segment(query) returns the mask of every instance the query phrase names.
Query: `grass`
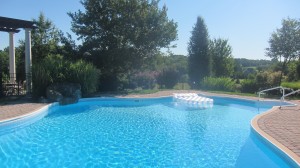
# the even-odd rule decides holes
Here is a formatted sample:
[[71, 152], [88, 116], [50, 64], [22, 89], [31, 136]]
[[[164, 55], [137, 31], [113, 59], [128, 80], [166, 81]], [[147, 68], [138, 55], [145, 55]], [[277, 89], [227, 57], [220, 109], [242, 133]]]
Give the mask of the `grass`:
[[282, 82], [281, 86], [294, 89], [300, 89], [300, 81], [296, 81], [298, 82]]
[[148, 94], [155, 93], [158, 92], [163, 90], [161, 89], [152, 89], [154, 90], [148, 89], [144, 89], [146, 90], [126, 90], [125, 92], [128, 94]]
[[[127, 94], [148, 94], [155, 93], [160, 91], [169, 90], [173, 90], [175, 93], [177, 89], [155, 89], [153, 90], [129, 90], [128, 89]], [[247, 96], [252, 97], [256, 97], [259, 95], [252, 93], [246, 93], [234, 92], [218, 91], [210, 91], [200, 90], [203, 91], [211, 93], [222, 94], [234, 95]]]
[[219, 94], [225, 94], [232, 95], [247, 96], [252, 97], [256, 97], [259, 95], [252, 93], [248, 93], [234, 92], [220, 91], [205, 91], [207, 92]]

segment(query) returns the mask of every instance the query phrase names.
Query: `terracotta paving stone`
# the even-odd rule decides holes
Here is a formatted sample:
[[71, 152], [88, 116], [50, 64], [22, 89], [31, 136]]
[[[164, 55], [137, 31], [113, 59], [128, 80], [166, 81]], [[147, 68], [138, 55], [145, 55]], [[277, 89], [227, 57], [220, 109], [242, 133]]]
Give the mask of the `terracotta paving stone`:
[[[265, 115], [261, 116], [258, 120], [258, 126], [266, 133], [272, 137], [280, 143], [285, 146], [293, 152], [298, 156], [300, 157], [300, 105], [295, 105], [297, 106], [290, 107], [286, 107], [278, 108], [274, 111]], [[300, 104], [300, 102], [298, 101], [293, 101], [293, 103]]]
[[24, 115], [31, 113], [47, 105], [48, 104], [42, 103], [33, 103], [26, 100], [22, 100], [20, 101], [16, 101], [10, 102], [7, 104], [0, 104], [0, 122], [6, 120], [7, 120]]

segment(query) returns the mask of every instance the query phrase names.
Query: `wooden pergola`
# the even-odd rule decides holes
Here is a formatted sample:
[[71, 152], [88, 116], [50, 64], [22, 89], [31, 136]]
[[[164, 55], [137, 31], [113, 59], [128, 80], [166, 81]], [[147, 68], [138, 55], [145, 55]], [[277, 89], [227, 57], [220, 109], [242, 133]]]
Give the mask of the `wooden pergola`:
[[13, 18], [3, 17], [0, 16], [0, 31], [9, 33], [9, 72], [11, 76], [12, 83], [16, 78], [15, 73], [16, 75], [15, 57], [14, 36], [14, 33], [19, 33], [20, 29], [24, 29], [25, 31], [25, 62], [26, 82], [27, 94], [32, 92], [31, 91], [32, 87], [31, 70], [32, 65], [31, 44], [31, 30], [36, 28], [35, 23], [31, 21], [22, 20]]

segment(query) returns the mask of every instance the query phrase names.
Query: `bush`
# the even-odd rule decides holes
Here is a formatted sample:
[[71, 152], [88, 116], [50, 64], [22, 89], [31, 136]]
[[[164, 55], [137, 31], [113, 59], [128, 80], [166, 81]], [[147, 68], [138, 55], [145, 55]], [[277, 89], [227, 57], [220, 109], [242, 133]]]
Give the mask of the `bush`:
[[172, 89], [179, 81], [180, 77], [180, 73], [174, 68], [167, 68], [169, 69], [165, 69], [158, 74], [157, 81], [159, 85], [163, 88], [165, 88]]
[[291, 82], [294, 81], [300, 80], [300, 61], [297, 62], [295, 61], [291, 62], [290, 62], [288, 66], [288, 69], [287, 80]]
[[187, 90], [191, 89], [190, 85], [187, 83], [177, 83], [173, 88], [173, 89], [178, 90]]
[[281, 85], [281, 86], [294, 89], [295, 90], [300, 89], [300, 81], [296, 81], [298, 82], [283, 82]]
[[257, 92], [259, 87], [258, 86], [256, 82], [254, 81], [256, 80], [246, 79], [244, 80], [242, 80], [241, 83], [241, 92], [244, 93], [253, 93]]
[[46, 94], [46, 88], [51, 84], [55, 82], [60, 82], [65, 81], [64, 75], [63, 72], [65, 72], [65, 65], [66, 63], [64, 62], [62, 57], [58, 55], [54, 55], [56, 56], [49, 56], [40, 61], [33, 64], [32, 71], [33, 96], [36, 97], [45, 96]]
[[264, 89], [278, 86], [279, 84], [281, 72], [280, 71], [276, 72], [271, 72], [266, 71], [258, 73], [255, 79], [256, 83], [258, 89]]
[[158, 73], [154, 71], [148, 71], [144, 72], [140, 72], [133, 75], [132, 76], [130, 80], [131, 89], [132, 88], [134, 89], [139, 87], [143, 89], [153, 89], [155, 87], [156, 81], [156, 80]]
[[99, 70], [95, 68], [92, 64], [87, 63], [81, 60], [74, 63], [63, 59], [63, 57], [59, 55], [51, 55], [38, 62], [34, 64], [32, 69], [33, 95], [35, 97], [45, 96], [46, 88], [50, 85], [54, 83], [60, 83], [64, 82], [79, 83], [81, 86], [83, 96], [96, 91], [99, 84], [99, 74], [100, 76]]
[[69, 74], [71, 74], [67, 77], [67, 81], [75, 83], [79, 83], [81, 86], [81, 88], [83, 96], [87, 95], [88, 94], [96, 92], [99, 84], [99, 81], [100, 71], [94, 67], [91, 63], [88, 63], [82, 60], [80, 60], [78, 61], [70, 64]]
[[[280, 79], [280, 72], [271, 72], [265, 71], [263, 72], [259, 72], [254, 79], [247, 79], [242, 81], [241, 84], [241, 92], [246, 93], [254, 93], [259, 91], [265, 89], [278, 86]], [[275, 91], [269, 91], [268, 94], [277, 94], [278, 90], [273, 90]]]
[[207, 77], [205, 77], [202, 81], [200, 85], [201, 89], [209, 90], [224, 91], [235, 91], [235, 83], [232, 79], [223, 77], [219, 78]]

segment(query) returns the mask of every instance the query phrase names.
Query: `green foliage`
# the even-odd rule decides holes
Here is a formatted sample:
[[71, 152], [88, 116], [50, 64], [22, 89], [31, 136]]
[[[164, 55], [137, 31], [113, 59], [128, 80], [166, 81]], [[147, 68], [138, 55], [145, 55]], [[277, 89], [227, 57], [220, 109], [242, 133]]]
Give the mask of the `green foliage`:
[[243, 69], [241, 64], [236, 61], [236, 59], [234, 59], [234, 71], [233, 75], [235, 79], [239, 79], [244, 78], [243, 73]]
[[127, 90], [125, 94], [152, 94], [157, 92], [161, 90], [155, 89], [148, 90], [146, 89], [147, 90], [141, 89], [137, 89], [133, 90]]
[[116, 89], [120, 87], [120, 82], [133, 71], [140, 68], [148, 58], [155, 56], [160, 50], [160, 48], [169, 47], [170, 43], [177, 38], [177, 25], [173, 20], [169, 20], [167, 16], [167, 8], [164, 6], [160, 8], [157, 0], [83, 0], [81, 4], [85, 7], [85, 12], [80, 11], [73, 13], [68, 13], [72, 20], [72, 30], [83, 40], [83, 44], [80, 50], [84, 53], [89, 53], [90, 57], [88, 59], [94, 63], [101, 71], [102, 86], [112, 86], [108, 89]]
[[176, 69], [172, 68], [167, 68], [163, 70], [158, 74], [157, 81], [157, 83], [163, 88], [171, 89], [179, 82], [180, 76], [179, 72]]
[[80, 60], [78, 61], [70, 64], [69, 72], [69, 76], [67, 77], [67, 81], [75, 83], [79, 83], [81, 85], [81, 89], [84, 96], [85, 95], [96, 92], [98, 88], [99, 84], [99, 79], [100, 71], [94, 67], [91, 63], [88, 63], [82, 60]]
[[294, 89], [294, 90], [299, 89], [300, 89], [300, 81], [297, 81], [293, 82], [282, 82], [281, 86]]
[[257, 92], [259, 88], [258, 85], [257, 85], [255, 80], [251, 79], [244, 79], [246, 80], [242, 80], [241, 83], [241, 92], [244, 93], [253, 93]]
[[10, 73], [7, 71], [9, 71], [8, 68], [9, 62], [8, 58], [9, 60], [8, 51], [7, 53], [8, 47], [7, 49], [3, 51], [1, 49], [0, 52], [0, 73], [4, 73], [2, 75]]
[[190, 85], [187, 83], [177, 83], [173, 88], [173, 89], [178, 90], [187, 90], [191, 89]]
[[191, 83], [195, 83], [195, 87], [199, 87], [199, 83], [204, 77], [209, 76], [212, 74], [212, 60], [210, 54], [208, 53], [209, 49], [208, 44], [209, 46], [209, 38], [208, 31], [203, 18], [199, 17], [198, 16], [195, 26], [192, 31], [192, 34], [190, 40], [188, 44], [188, 52], [189, 58], [188, 56], [189, 70], [189, 76]]
[[300, 80], [300, 61], [292, 61], [288, 66], [287, 80], [290, 81], [295, 81]]
[[[46, 94], [46, 88], [52, 83], [56, 82], [56, 77], [58, 78], [62, 77], [55, 76], [53, 75], [57, 75], [57, 71], [60, 66], [58, 65], [60, 64], [58, 60], [49, 56], [37, 63], [33, 64], [32, 69], [32, 80], [33, 88], [32, 92], [33, 96], [37, 98], [41, 96], [45, 96]], [[63, 57], [57, 56], [52, 56], [61, 60], [62, 58]], [[57, 66], [57, 70], [56, 68]]]
[[235, 82], [230, 78], [222, 77], [218, 78], [210, 77], [205, 77], [201, 82], [201, 89], [209, 90], [226, 91], [234, 91], [235, 89]]
[[135, 74], [134, 73], [130, 79], [130, 84], [133, 89], [138, 88], [138, 87], [144, 89], [153, 89], [155, 87], [156, 81], [156, 80], [158, 73], [154, 71], [147, 71], [143, 72], [139, 72]]
[[276, 30], [271, 36], [269, 40], [270, 47], [266, 49], [267, 51], [267, 56], [272, 57], [270, 58], [278, 60], [281, 62], [282, 60], [281, 69], [281, 76], [279, 84], [280, 82], [281, 84], [281, 79], [286, 69], [286, 67], [291, 60], [299, 59], [300, 57], [299, 52], [300, 54], [300, 47], [299, 43], [300, 39], [300, 22], [299, 20], [287, 18], [282, 20], [282, 26], [281, 28]]
[[254, 60], [242, 58], [235, 58], [234, 60], [243, 67], [268, 67], [272, 65], [275, 61], [273, 60], [274, 61], [259, 59], [261, 60]]
[[260, 90], [278, 86], [278, 85], [280, 78], [280, 72], [274, 72], [262, 71], [264, 72], [259, 72], [254, 78], [242, 80], [241, 83], [241, 92], [246, 93], [254, 93], [259, 91]]
[[80, 48], [81, 47], [77, 46], [75, 40], [73, 40], [71, 35], [68, 33], [66, 33], [66, 37], [61, 31], [60, 34], [60, 41], [61, 45], [58, 52], [59, 54], [64, 56], [64, 58], [75, 61], [76, 60], [82, 59], [82, 55], [83, 57], [87, 57], [88, 56], [82, 53], [81, 54]]
[[251, 78], [252, 75], [254, 78], [257, 73], [257, 71], [256, 67], [246, 67], [248, 68], [243, 68], [242, 73], [243, 71], [243, 76], [247, 78]]
[[224, 40], [219, 38], [220, 39], [215, 39], [210, 41], [209, 50], [209, 54], [210, 52], [213, 62], [213, 66], [212, 71], [215, 77], [229, 77], [233, 75], [234, 65], [234, 60], [232, 56], [232, 51], [231, 47], [228, 43], [228, 40]]
[[58, 54], [58, 51], [60, 39], [60, 32], [49, 19], [45, 18], [44, 14], [40, 12], [38, 19], [33, 19], [33, 22], [37, 23], [36, 24], [37, 28], [32, 30], [31, 36], [32, 42], [32, 58], [33, 62], [37, 62], [51, 54]]
[[66, 82], [79, 83], [82, 88], [82, 94], [85, 95], [96, 91], [99, 84], [99, 80], [98, 79], [99, 75], [99, 71], [91, 64], [85, 62], [81, 60], [74, 63], [63, 59], [63, 57], [59, 55], [51, 55], [46, 57], [39, 62], [33, 64], [32, 78], [33, 84], [33, 95], [36, 97], [45, 96], [46, 89], [50, 84], [57, 83]]
[[256, 79], [255, 79], [257, 87], [260, 89], [264, 89], [274, 87], [279, 86], [278, 83], [279, 85], [280, 77], [281, 73], [279, 72], [273, 72], [263, 71], [265, 72], [261, 72], [256, 75]]
[[300, 62], [298, 62], [298, 65], [296, 67], [296, 72], [298, 76], [298, 79], [300, 79]]

